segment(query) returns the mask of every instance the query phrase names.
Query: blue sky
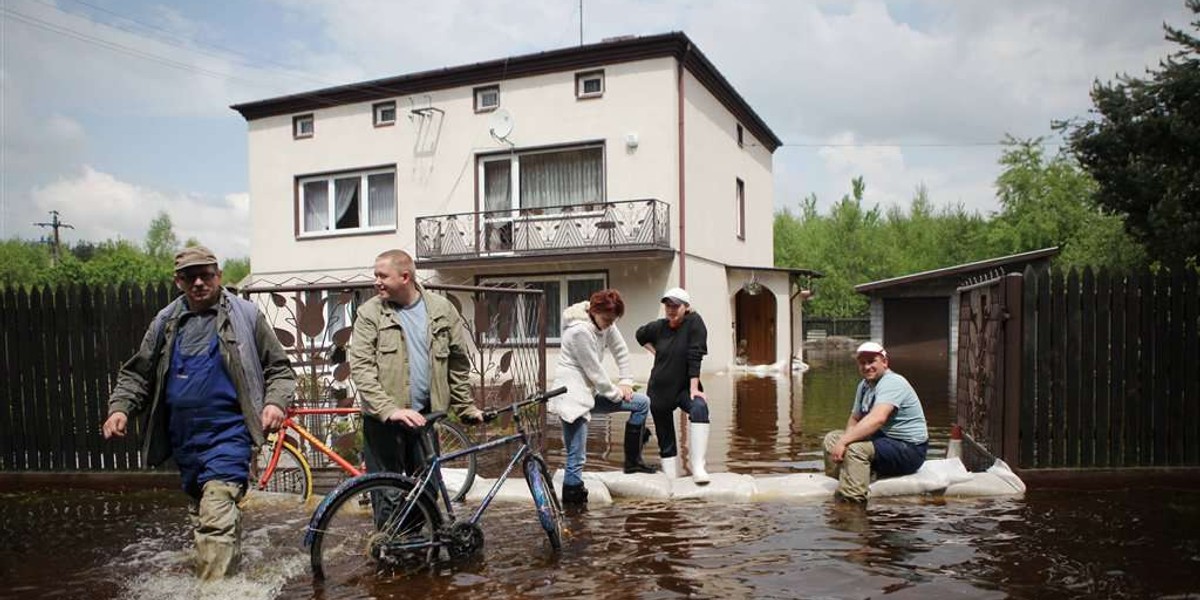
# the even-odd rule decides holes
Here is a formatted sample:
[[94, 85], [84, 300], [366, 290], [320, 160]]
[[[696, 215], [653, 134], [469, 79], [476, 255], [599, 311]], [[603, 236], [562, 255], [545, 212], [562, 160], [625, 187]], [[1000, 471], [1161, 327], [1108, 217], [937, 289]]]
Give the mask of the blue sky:
[[[573, 45], [579, 42], [579, 0], [449, 0], [414, 2], [403, 0], [228, 0], [155, 2], [139, 0], [0, 0], [0, 238], [39, 238], [44, 232], [32, 225], [54, 208], [76, 227], [66, 240], [141, 239], [158, 210], [169, 212], [181, 238], [195, 237], [226, 256], [249, 255], [245, 122], [228, 105], [295, 92]], [[584, 42], [612, 36], [684, 30], [787, 145], [775, 152], [776, 208], [791, 207], [813, 192], [823, 208], [848, 191], [850, 177], [865, 176], [868, 203], [906, 206], [918, 185], [925, 185], [935, 206], [957, 204], [985, 213], [996, 209], [993, 184], [1003, 136], [1051, 136], [1050, 121], [1087, 115], [1091, 82], [1124, 73], [1140, 74], [1172, 49], [1162, 37], [1162, 22], [1185, 27], [1189, 15], [1181, 0], [1012, 0], [1007, 2], [754, 0], [583, 0]]]

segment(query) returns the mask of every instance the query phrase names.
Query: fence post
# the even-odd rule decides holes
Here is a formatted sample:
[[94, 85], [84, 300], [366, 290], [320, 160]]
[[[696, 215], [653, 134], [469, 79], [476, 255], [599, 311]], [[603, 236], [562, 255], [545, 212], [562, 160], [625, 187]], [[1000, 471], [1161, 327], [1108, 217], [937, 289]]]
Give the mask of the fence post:
[[1011, 466], [1019, 467], [1020, 416], [1022, 395], [1022, 365], [1024, 316], [1023, 303], [1023, 275], [1019, 273], [1010, 273], [1004, 277], [1002, 286], [1006, 318], [1004, 322], [1004, 359], [1003, 435], [1000, 452], [1000, 457]]

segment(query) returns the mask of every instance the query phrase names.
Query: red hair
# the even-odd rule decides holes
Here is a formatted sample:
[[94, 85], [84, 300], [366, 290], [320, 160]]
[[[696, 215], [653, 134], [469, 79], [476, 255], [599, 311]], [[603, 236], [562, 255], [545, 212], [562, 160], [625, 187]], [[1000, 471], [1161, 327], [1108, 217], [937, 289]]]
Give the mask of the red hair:
[[593, 293], [589, 299], [589, 312], [599, 312], [613, 315], [617, 317], [622, 317], [625, 310], [625, 304], [618, 290], [612, 289], [604, 289]]

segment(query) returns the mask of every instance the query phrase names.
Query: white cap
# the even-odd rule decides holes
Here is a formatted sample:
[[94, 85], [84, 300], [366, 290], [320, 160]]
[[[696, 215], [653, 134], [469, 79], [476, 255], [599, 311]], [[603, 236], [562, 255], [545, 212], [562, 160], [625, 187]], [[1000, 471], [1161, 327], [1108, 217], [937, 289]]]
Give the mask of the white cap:
[[669, 299], [682, 303], [690, 305], [690, 296], [683, 288], [675, 287], [667, 290], [662, 296], [661, 301], [665, 301]]
[[887, 352], [881, 344], [872, 341], [868, 341], [861, 344], [856, 350], [855, 355], [865, 353], [880, 354], [887, 358]]

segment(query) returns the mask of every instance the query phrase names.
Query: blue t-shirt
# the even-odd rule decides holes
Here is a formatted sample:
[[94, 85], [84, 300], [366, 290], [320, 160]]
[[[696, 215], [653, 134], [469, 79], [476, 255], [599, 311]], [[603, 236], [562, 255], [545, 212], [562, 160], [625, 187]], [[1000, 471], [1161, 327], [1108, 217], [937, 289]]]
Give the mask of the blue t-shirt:
[[430, 406], [430, 357], [427, 306], [420, 296], [415, 303], [409, 306], [396, 308], [396, 315], [404, 332], [409, 368], [409, 384], [411, 409], [420, 411]]
[[915, 444], [925, 443], [928, 439], [927, 425], [920, 401], [913, 387], [904, 377], [888, 369], [872, 387], [864, 378], [858, 386], [853, 412], [861, 419], [878, 403], [892, 404], [896, 407], [879, 431], [889, 437]]

